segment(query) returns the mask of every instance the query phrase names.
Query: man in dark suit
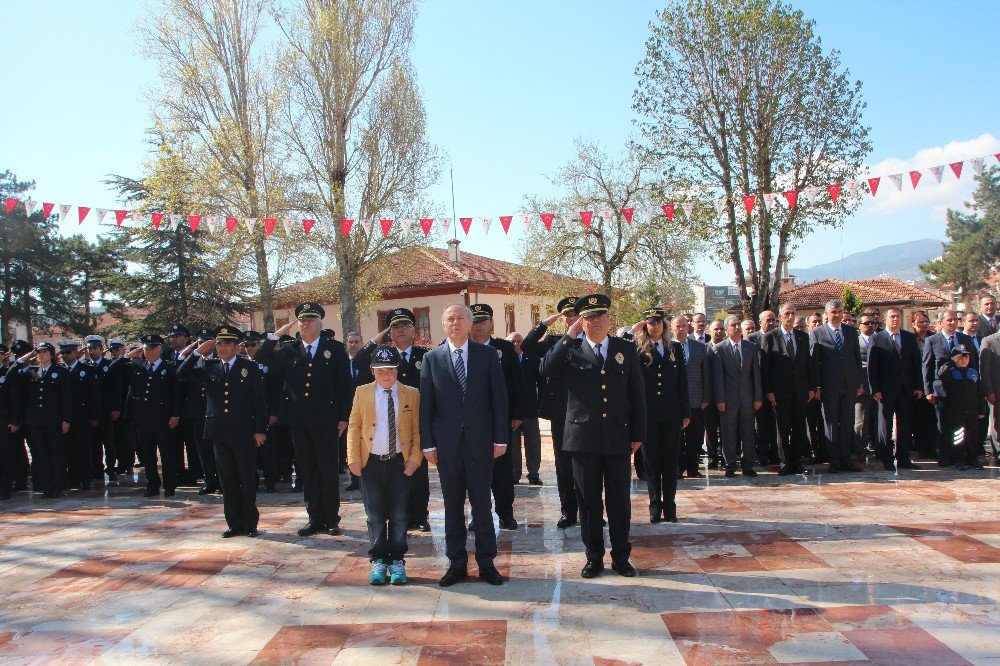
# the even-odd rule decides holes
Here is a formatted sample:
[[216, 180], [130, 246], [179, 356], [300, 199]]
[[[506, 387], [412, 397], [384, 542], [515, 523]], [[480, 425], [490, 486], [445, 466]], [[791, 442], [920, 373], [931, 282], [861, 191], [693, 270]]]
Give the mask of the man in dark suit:
[[991, 294], [982, 295], [979, 301], [979, 312], [978, 319], [979, 323], [978, 330], [983, 339], [1000, 330], [1000, 314], [997, 313], [996, 298]]
[[[377, 334], [355, 357], [355, 361], [359, 366], [359, 377], [362, 370], [367, 373], [367, 378], [362, 383], [369, 383], [375, 380], [370, 369], [371, 358], [379, 343], [390, 344], [400, 352], [400, 361], [397, 372], [397, 381], [407, 386], [419, 389], [423, 358], [428, 349], [415, 345], [416, 331], [416, 318], [412, 310], [402, 307], [397, 307], [390, 311], [386, 318], [386, 328]], [[425, 457], [412, 476], [408, 504], [408, 529], [430, 533], [429, 516], [429, 465]]]
[[712, 378], [708, 346], [689, 333], [689, 321], [684, 315], [678, 315], [671, 323], [674, 340], [681, 346], [684, 360], [690, 411], [689, 423], [682, 431], [682, 447], [680, 455], [680, 472], [686, 472], [688, 478], [703, 478], [704, 476], [699, 470], [700, 460], [705, 438], [704, 410], [711, 401], [711, 390]]
[[526, 354], [522, 348], [523, 336], [516, 331], [507, 336], [514, 348], [514, 352], [520, 366], [524, 382], [523, 419], [520, 428], [512, 433], [511, 450], [514, 484], [519, 483], [523, 473], [521, 444], [523, 439], [523, 458], [527, 468], [527, 479], [529, 484], [539, 486], [544, 485], [539, 477], [541, 438], [539, 424], [539, 394], [544, 388], [544, 382], [539, 372], [540, 359]]
[[490, 493], [494, 460], [505, 453], [508, 445], [509, 425], [506, 384], [498, 355], [493, 348], [470, 341], [469, 336], [472, 325], [471, 312], [467, 306], [455, 303], [444, 310], [442, 322], [447, 338], [445, 342], [424, 355], [421, 369], [420, 392], [420, 439], [424, 455], [438, 468], [445, 508], [446, 552], [450, 562], [449, 568], [440, 581], [441, 587], [448, 587], [467, 577], [465, 498], [469, 498], [475, 531], [476, 555], [480, 579], [494, 585], [502, 585], [503, 579], [493, 563], [497, 553], [496, 536], [493, 527]]
[[[257, 448], [265, 442], [268, 416], [262, 374], [257, 363], [236, 355], [241, 334], [235, 327], [223, 325], [216, 329], [213, 336], [204, 341], [195, 341], [181, 352], [182, 362], [177, 372], [179, 380], [204, 386], [206, 394], [206, 408], [203, 437], [213, 444], [215, 462], [224, 497], [224, 512], [228, 528], [222, 535], [224, 539], [240, 535], [256, 538], [259, 513], [256, 504], [255, 458]], [[205, 358], [203, 364], [198, 361], [214, 350], [216, 358]]]
[[[283, 379], [282, 399], [284, 414], [290, 427], [295, 452], [296, 470], [303, 486], [309, 521], [298, 533], [303, 538], [322, 532], [336, 536], [340, 534], [340, 500], [338, 439], [347, 427], [351, 406], [351, 383], [348, 358], [343, 344], [330, 337], [321, 337], [322, 320], [326, 313], [318, 303], [306, 302], [295, 307], [295, 318], [268, 336], [254, 359], [280, 372]], [[278, 340], [295, 326], [299, 327], [299, 338], [277, 348]]]
[[863, 389], [865, 379], [862, 368], [857, 328], [843, 323], [844, 313], [843, 303], [838, 300], [831, 300], [825, 305], [826, 323], [815, 328], [810, 335], [816, 366], [816, 392], [821, 400], [826, 428], [826, 439], [828, 447], [829, 473], [860, 471], [851, 460], [851, 444], [853, 436], [854, 406]]
[[[714, 398], [714, 384], [710, 391], [713, 395], [708, 407], [704, 411], [704, 420], [706, 435], [707, 469], [717, 469], [722, 465], [721, 426], [721, 417]], [[706, 343], [710, 375], [714, 372], [714, 364], [716, 360], [713, 353], [714, 345], [727, 339], [725, 321], [716, 319], [710, 323], [708, 329], [708, 339]], [[710, 376], [709, 382], [715, 382]]]
[[[893, 306], [885, 311], [886, 329], [875, 334], [869, 347], [867, 373], [872, 396], [878, 403], [879, 427], [878, 453], [886, 470], [892, 471], [897, 468], [911, 469], [915, 467], [911, 460], [911, 449], [913, 441], [913, 415], [915, 403], [923, 397], [923, 384], [921, 376], [921, 355], [917, 339], [914, 334], [902, 328], [902, 310]], [[895, 452], [892, 441], [893, 421], [894, 416], [896, 425]]]
[[[957, 344], [964, 345], [966, 349], [974, 349], [971, 338], [958, 330], [958, 314], [953, 310], [944, 310], [937, 313], [937, 332], [927, 337], [923, 346], [922, 365], [923, 391], [928, 401], [934, 406], [936, 414], [938, 466], [947, 466], [953, 463], [953, 445], [944, 427], [944, 401], [948, 399], [936, 396], [934, 392], [934, 382], [939, 379], [938, 374], [941, 367], [950, 361], [952, 352]], [[979, 358], [977, 354], [970, 357], [970, 366], [978, 372], [979, 366]]]
[[[492, 335], [494, 328], [492, 307], [484, 303], [476, 303], [471, 306], [472, 316], [472, 327], [470, 331], [470, 339], [474, 342], [492, 347], [500, 360], [504, 376], [507, 396], [508, 420], [511, 432], [507, 441], [511, 441], [514, 433], [519, 429], [523, 420], [524, 382], [522, 370], [512, 343], [504, 339], [497, 338]], [[517, 522], [513, 515], [514, 487], [512, 459], [509, 446], [504, 454], [494, 459], [492, 488], [495, 510], [500, 528], [507, 530], [517, 529]]]
[[815, 371], [810, 350], [808, 333], [794, 328], [796, 310], [794, 304], [786, 303], [779, 308], [780, 325], [764, 335], [762, 340], [761, 367], [762, 385], [765, 396], [774, 409], [781, 462], [779, 475], [802, 474], [805, 470], [801, 463], [801, 457], [808, 454], [808, 445], [806, 412], [808, 404], [814, 397]]
[[127, 355], [127, 349], [123, 340], [111, 338], [108, 342], [108, 350], [110, 357], [109, 373], [111, 381], [111, 389], [109, 406], [115, 449], [114, 471], [126, 482], [132, 482], [136, 459], [137, 443], [132, 420], [123, 416], [127, 401], [129, 385], [128, 368], [131, 361]]
[[689, 335], [694, 339], [707, 345], [712, 343], [712, 337], [711, 333], [708, 329], [709, 321], [705, 313], [698, 313], [694, 314], [690, 323], [694, 331]]
[[[763, 398], [759, 360], [759, 348], [753, 343], [743, 339], [740, 317], [730, 316], [724, 321], [729, 338], [713, 346], [713, 396], [720, 416], [723, 454], [726, 469], [725, 476], [732, 479], [739, 461], [743, 476], [754, 477], [758, 474], [752, 467], [756, 461], [755, 432], [755, 413], [761, 406]], [[740, 458], [737, 462], [737, 444], [741, 447]]]
[[647, 417], [643, 380], [636, 346], [629, 341], [610, 336], [609, 298], [601, 293], [580, 297], [574, 307], [579, 317], [543, 359], [540, 370], [546, 376], [564, 378], [567, 389], [564, 448], [571, 453], [581, 522], [581, 535], [586, 551], [587, 561], [581, 573], [584, 578], [595, 578], [604, 568], [603, 559], [605, 552], [602, 517], [605, 504], [611, 545], [612, 568], [622, 576], [631, 577], [637, 573], [629, 561], [631, 546], [629, 535], [631, 512], [630, 491], [632, 455], [646, 439]]
[[[542, 372], [540, 366], [539, 370], [545, 383], [539, 398], [539, 416], [550, 421], [561, 515], [557, 523], [558, 529], [565, 529], [577, 523], [578, 515], [577, 495], [574, 482], [572, 456], [563, 446], [566, 420], [567, 386], [565, 376], [551, 377]], [[547, 331], [558, 319], [566, 331], [579, 317], [575, 309], [578, 297], [568, 295], [558, 302], [555, 313], [541, 322], [526, 335], [522, 343], [522, 348], [526, 354], [542, 359], [558, 342], [561, 336], [547, 336]]]
[[[364, 338], [359, 332], [347, 332], [344, 337], [345, 349], [348, 355], [349, 366], [352, 388], [352, 405], [354, 392], [357, 386], [373, 382], [374, 378], [370, 371], [370, 357], [358, 357], [364, 346]], [[351, 482], [343, 489], [348, 492], [360, 490], [360, 478], [349, 471], [347, 463], [347, 431], [339, 437], [339, 462], [341, 474], [348, 473]]]
[[[759, 464], [769, 465], [775, 464], [781, 459], [776, 428], [776, 418], [772, 404], [768, 400], [764, 400], [760, 409], [755, 412], [756, 435], [755, 444]], [[761, 352], [763, 347], [763, 336], [777, 327], [777, 316], [773, 310], [764, 310], [758, 317], [759, 328], [753, 333], [746, 335], [746, 339], [756, 345]], [[763, 365], [761, 361], [761, 368], [763, 373]]]

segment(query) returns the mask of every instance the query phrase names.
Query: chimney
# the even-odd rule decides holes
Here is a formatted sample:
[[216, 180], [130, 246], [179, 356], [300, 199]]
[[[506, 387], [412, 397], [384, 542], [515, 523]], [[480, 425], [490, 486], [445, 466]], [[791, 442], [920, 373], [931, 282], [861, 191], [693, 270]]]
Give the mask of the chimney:
[[459, 248], [460, 242], [458, 239], [453, 238], [447, 242], [449, 260], [456, 264], [461, 263], [461, 252]]

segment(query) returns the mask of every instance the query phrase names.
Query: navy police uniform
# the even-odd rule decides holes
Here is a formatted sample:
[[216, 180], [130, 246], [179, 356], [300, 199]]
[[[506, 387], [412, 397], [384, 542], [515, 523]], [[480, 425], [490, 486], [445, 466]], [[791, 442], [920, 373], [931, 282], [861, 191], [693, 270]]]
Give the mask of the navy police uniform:
[[89, 490], [96, 478], [93, 439], [96, 434], [95, 429], [100, 420], [101, 409], [100, 398], [101, 390], [96, 370], [90, 365], [75, 359], [80, 347], [77, 341], [67, 341], [60, 344], [60, 351], [67, 366], [67, 375], [70, 385], [72, 406], [69, 431], [67, 435], [68, 469], [69, 486]]

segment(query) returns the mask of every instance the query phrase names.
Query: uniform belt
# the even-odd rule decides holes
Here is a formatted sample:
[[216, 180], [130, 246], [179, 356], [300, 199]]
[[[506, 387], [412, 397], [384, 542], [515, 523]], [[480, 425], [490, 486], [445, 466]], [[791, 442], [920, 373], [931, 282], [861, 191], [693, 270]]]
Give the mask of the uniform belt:
[[398, 456], [403, 455], [399, 452], [390, 454], [382, 455], [373, 454], [373, 456], [379, 460], [386, 461], [391, 460]]

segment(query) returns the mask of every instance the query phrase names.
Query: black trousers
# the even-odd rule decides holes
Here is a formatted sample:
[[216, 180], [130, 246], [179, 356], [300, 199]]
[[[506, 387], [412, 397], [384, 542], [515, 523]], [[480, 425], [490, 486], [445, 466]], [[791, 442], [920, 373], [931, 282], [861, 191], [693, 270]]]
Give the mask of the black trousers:
[[[197, 450], [197, 455], [206, 485], [214, 485], [219, 482], [216, 461], [216, 451], [212, 441], [204, 438], [205, 416], [184, 418], [184, 422], [188, 425], [187, 441], [194, 443]], [[189, 459], [189, 470], [192, 468]], [[188, 451], [190, 456], [190, 447]]]
[[14, 487], [20, 489], [27, 489], [27, 484], [31, 466], [29, 460], [26, 438], [27, 429], [22, 427], [18, 432], [9, 434], [12, 460], [12, 474]]
[[411, 477], [411, 486], [407, 506], [408, 524], [419, 524], [428, 522], [429, 514], [429, 464], [425, 457], [422, 461], [420, 466]]
[[[495, 513], [500, 518], [513, 519], [513, 507], [515, 496], [511, 448], [512, 444], [508, 444], [504, 454], [494, 459], [493, 464], [491, 487], [493, 495]], [[508, 432], [508, 442], [514, 441]]]
[[700, 406], [695, 406], [690, 409], [690, 421], [687, 427], [681, 431], [682, 445], [680, 457], [679, 468], [691, 475], [699, 471], [700, 460], [705, 438], [705, 417], [704, 412]]
[[113, 424], [116, 455], [116, 465], [118, 473], [130, 476], [134, 473], [133, 466], [136, 461], [136, 431], [134, 421], [121, 415]]
[[115, 468], [117, 455], [113, 424], [109, 413], [104, 413], [101, 418], [97, 427], [92, 430], [92, 450], [91, 461], [94, 468], [93, 478], [101, 482], [106, 471], [111, 478], [115, 476], [116, 472]]
[[824, 419], [826, 424], [826, 431], [825, 435], [828, 442], [828, 459], [831, 464], [844, 465], [852, 465], [851, 455], [854, 432], [854, 407], [857, 397], [854, 393], [841, 392], [833, 393], [824, 391], [821, 393]]
[[380, 560], [387, 564], [403, 559], [407, 551], [407, 503], [412, 477], [404, 474], [405, 464], [403, 456], [398, 454], [389, 460], [382, 460], [376, 456], [369, 456], [360, 476], [361, 493], [367, 519], [367, 527], [370, 546], [368, 554], [371, 561]]
[[481, 455], [470, 455], [463, 433], [458, 449], [458, 456], [448, 460], [438, 459], [438, 468], [445, 509], [446, 554], [452, 566], [466, 568], [468, 557], [466, 548], [467, 528], [465, 517], [465, 500], [467, 495], [470, 504], [474, 530], [477, 562], [481, 568], [492, 565], [497, 553], [497, 545], [492, 516], [490, 485], [493, 476], [493, 457], [485, 458]]
[[310, 523], [331, 528], [339, 527], [340, 519], [340, 499], [338, 449], [339, 435], [335, 425], [320, 427], [292, 427], [291, 434], [295, 449], [296, 471], [303, 488]]
[[936, 408], [924, 397], [914, 402], [913, 421], [914, 446], [922, 456], [931, 457], [935, 454], [938, 443], [938, 430]]
[[30, 425], [28, 428], [32, 459], [34, 463], [33, 482], [33, 490], [47, 492], [60, 492], [65, 490], [67, 481], [67, 453], [65, 437], [62, 432], [60, 425]]
[[770, 464], [774, 464], [775, 460], [780, 458], [781, 454], [779, 450], [776, 429], [776, 419], [774, 410], [769, 401], [765, 398], [759, 410], [755, 411], [756, 434], [755, 443], [758, 459], [764, 459]]
[[721, 440], [721, 421], [720, 414], [715, 404], [710, 404], [703, 410], [703, 417], [706, 434], [706, 439], [707, 455], [710, 461], [718, 461], [722, 459]]
[[[982, 451], [982, 444], [979, 438], [980, 419], [974, 409], [965, 414], [956, 414], [950, 413], [943, 416], [944, 438], [948, 445], [949, 461], [957, 464], [974, 465], [977, 461], [977, 457]], [[955, 433], [964, 428], [964, 436], [961, 443], [955, 444]]]
[[630, 493], [631, 477], [631, 458], [630, 454], [608, 455], [572, 452], [573, 470], [580, 513], [581, 536], [586, 552], [587, 561], [602, 560], [605, 553], [605, 544], [602, 524], [605, 501], [607, 506], [607, 518], [611, 547], [611, 555], [614, 560], [627, 559], [631, 551], [629, 536], [631, 513]]
[[65, 437], [68, 457], [68, 482], [70, 487], [78, 487], [84, 483], [91, 483], [94, 479], [93, 448], [91, 435], [93, 429], [88, 419], [72, 421], [69, 431]]
[[[884, 393], [878, 409], [878, 442], [877, 455], [884, 461], [892, 461], [894, 456], [897, 462], [907, 463], [911, 461], [911, 452], [913, 440], [913, 415], [916, 399], [910, 394], [901, 394], [890, 396]], [[893, 443], [893, 420], [894, 416], [896, 425], [895, 454]]]
[[557, 484], [560, 503], [561, 514], [574, 519], [578, 516], [578, 503], [574, 481], [572, 455], [568, 452], [562, 450], [565, 427], [565, 415], [554, 418], [551, 422], [551, 428]]
[[782, 466], [794, 466], [800, 464], [800, 457], [809, 453], [809, 447], [807, 433], [807, 422], [808, 394], [802, 395], [779, 396], [776, 404], [773, 409], [777, 433], [778, 451]]
[[274, 434], [274, 438], [279, 474], [283, 477], [289, 477], [291, 476], [295, 459], [294, 447], [289, 426], [287, 424], [279, 422], [273, 428]]
[[[954, 433], [954, 429], [948, 431], [951, 425], [945, 414], [945, 402], [947, 398], [938, 397], [934, 406], [936, 418], [937, 438], [937, 455], [939, 463], [948, 465], [955, 463], [955, 447], [953, 439]], [[955, 429], [963, 426], [959, 425]]]
[[14, 447], [14, 438], [8, 429], [9, 419], [6, 417], [0, 419], [0, 498], [4, 497], [12, 491], [13, 483]]
[[817, 459], [821, 459], [825, 458], [829, 447], [826, 441], [825, 428], [822, 405], [821, 400], [815, 400], [808, 403], [806, 408], [807, 428], [812, 455]]
[[267, 429], [267, 436], [264, 444], [257, 448], [256, 458], [257, 462], [256, 466], [261, 472], [265, 487], [272, 488], [276, 485], [280, 478], [280, 472], [275, 432], [273, 426]]
[[674, 420], [650, 421], [647, 428], [647, 440], [642, 446], [646, 468], [646, 481], [649, 498], [649, 510], [651, 516], [659, 515], [661, 511], [667, 516], [676, 516], [676, 504], [675, 499], [677, 484], [677, 473], [681, 442], [681, 422]]
[[213, 458], [217, 466], [218, 477], [222, 487], [224, 502], [224, 513], [229, 530], [248, 531], [257, 528], [259, 513], [256, 506], [255, 451], [256, 447], [253, 438], [245, 440], [220, 439], [213, 442], [215, 451]]
[[[177, 445], [177, 439], [174, 434], [177, 428], [171, 430], [166, 423], [160, 424], [137, 423], [140, 462], [145, 469], [147, 489], [158, 490], [162, 487], [169, 492], [177, 488], [182, 464], [181, 455], [181, 450]], [[157, 451], [162, 463], [162, 480], [157, 468]]]

